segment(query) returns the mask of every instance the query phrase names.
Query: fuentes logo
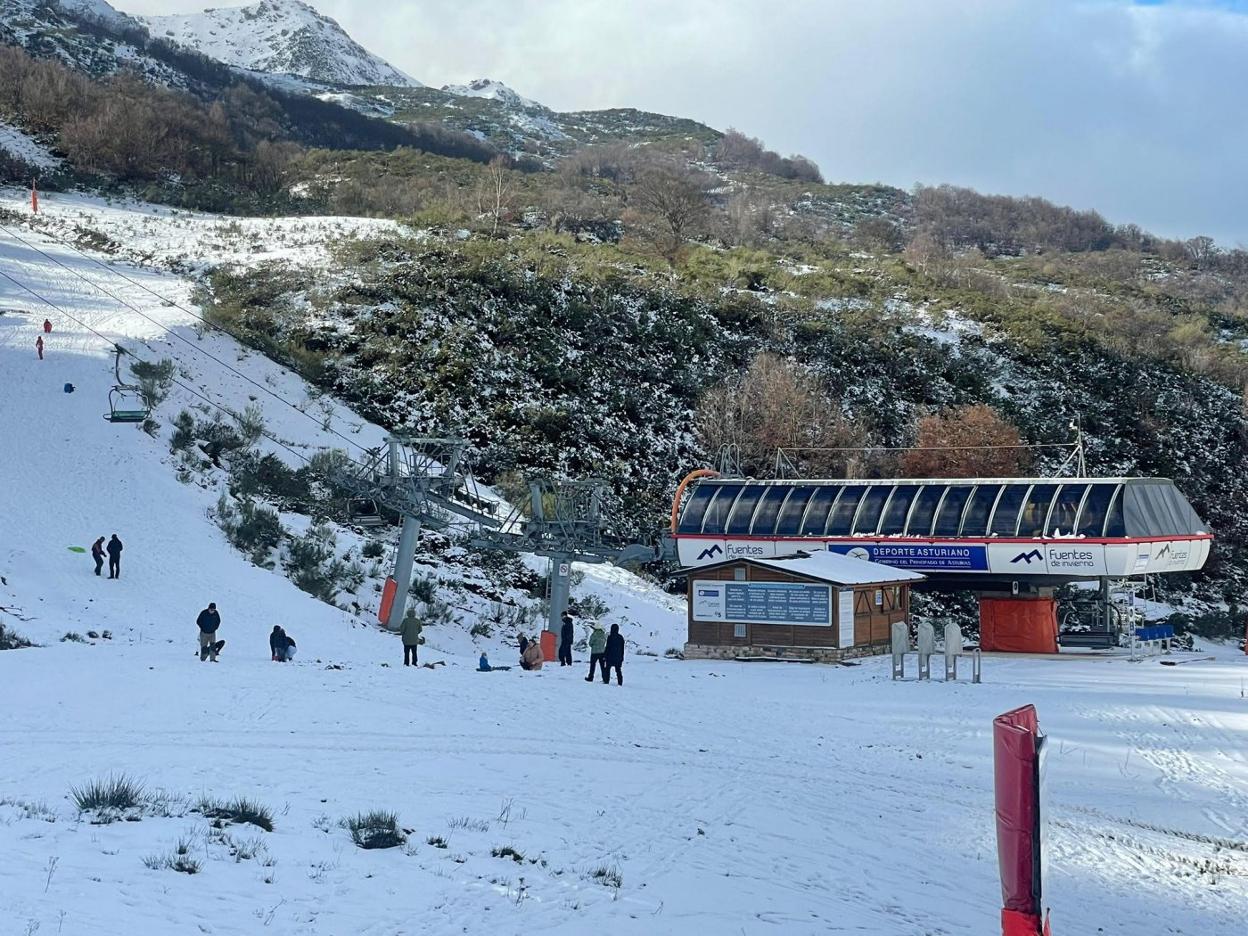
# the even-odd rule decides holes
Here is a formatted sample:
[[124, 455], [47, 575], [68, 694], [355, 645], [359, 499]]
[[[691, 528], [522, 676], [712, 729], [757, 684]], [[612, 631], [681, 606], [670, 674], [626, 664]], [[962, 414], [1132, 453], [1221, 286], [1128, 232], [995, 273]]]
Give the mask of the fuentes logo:
[[723, 554], [723, 548], [718, 544], [716, 544], [702, 551], [697, 557], [697, 561], [716, 557]]
[[1011, 564], [1016, 564], [1021, 562], [1030, 565], [1033, 561], [1043, 561], [1044, 557], [1042, 552], [1038, 548], [1027, 552], [1021, 553], [1010, 560]]

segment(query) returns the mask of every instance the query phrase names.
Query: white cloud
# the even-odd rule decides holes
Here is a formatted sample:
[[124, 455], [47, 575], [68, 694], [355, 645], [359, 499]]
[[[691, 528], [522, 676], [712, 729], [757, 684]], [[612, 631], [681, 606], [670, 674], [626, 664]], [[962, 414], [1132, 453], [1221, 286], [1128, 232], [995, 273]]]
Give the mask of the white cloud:
[[[721, 128], [734, 124], [776, 148], [811, 155], [832, 180], [966, 184], [985, 191], [1042, 195], [1171, 235], [1211, 234], [1228, 243], [1248, 241], [1248, 187], [1240, 181], [1242, 157], [1248, 150], [1248, 16], [1203, 3], [1138, 7], [1113, 0], [1096, 2], [1012, 0], [681, 0], [400, 0], [384, 5], [356, 0], [315, 0], [361, 43], [429, 85], [492, 76], [557, 109], [630, 106], [700, 119]], [[120, 0], [133, 13], [196, 9], [197, 3]]]

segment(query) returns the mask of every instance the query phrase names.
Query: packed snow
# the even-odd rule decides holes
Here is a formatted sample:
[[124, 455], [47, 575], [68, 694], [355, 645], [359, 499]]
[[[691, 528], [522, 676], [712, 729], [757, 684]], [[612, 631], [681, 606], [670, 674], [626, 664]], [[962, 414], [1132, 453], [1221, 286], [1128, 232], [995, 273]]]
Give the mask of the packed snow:
[[164, 37], [228, 64], [255, 71], [291, 74], [327, 83], [345, 85], [386, 85], [420, 87], [418, 82], [356, 43], [336, 22], [300, 0], [263, 0], [249, 6], [207, 9], [199, 13], [139, 17], [154, 37]]
[[[0, 621], [42, 646], [0, 653], [0, 932], [79, 934], [232, 934], [762, 933], [957, 934], [997, 932], [1000, 900], [993, 825], [991, 718], [1021, 703], [1035, 703], [1048, 736], [1046, 898], [1058, 933], [1237, 935], [1248, 912], [1248, 658], [1228, 647], [1177, 656], [1180, 667], [1090, 655], [985, 659], [983, 685], [893, 682], [883, 659], [846, 667], [669, 660], [662, 652], [683, 642], [684, 602], [619, 569], [590, 570], [582, 587], [632, 622], [624, 686], [586, 684], [583, 652], [571, 670], [518, 671], [512, 649], [453, 627], [427, 630], [421, 660], [445, 666], [404, 669], [398, 641], [370, 620], [318, 602], [233, 550], [209, 517], [217, 489], [178, 481], [166, 439], [100, 419], [112, 374], [107, 344], [0, 275], [0, 524]], [[184, 337], [289, 399], [313, 397], [300, 379], [116, 276], [112, 269], [189, 308], [193, 280], [169, 269], [190, 247], [159, 248], [166, 237], [198, 237], [199, 271], [215, 257], [211, 237], [180, 233], [184, 213], [52, 195], [38, 224], [17, 229], [36, 249], [0, 231], [0, 269], [98, 331], [152, 358], [172, 357], [185, 384], [236, 411], [256, 397], [274, 434], [303, 451], [342, 442], [174, 337]], [[140, 779], [159, 799], [113, 823], [75, 810], [69, 788], [118, 772]], [[396, 812], [407, 843], [394, 849], [360, 850], [339, 821], [374, 808]], [[199, 797], [251, 797], [272, 811], [272, 832], [241, 824], [217, 829], [193, 806]], [[118, 242], [108, 268], [54, 240], [82, 224], [85, 211]], [[116, 531], [125, 544], [119, 580], [94, 577], [89, 557], [68, 550]], [[220, 606], [225, 647], [217, 664], [198, 661], [194, 617], [211, 600]], [[323, 397], [315, 413], [367, 446], [383, 431]], [[248, 229], [259, 252], [282, 252], [292, 221], [270, 220]], [[271, 663], [265, 638], [278, 622], [299, 644], [295, 663]], [[195, 399], [177, 387], [155, 415], [163, 425]], [[474, 672], [481, 648], [509, 672]], [[195, 875], [166, 866], [176, 856], [199, 864]], [[316, 262], [310, 239], [297, 247], [299, 262]], [[194, 215], [194, 231], [224, 222]], [[116, 259], [146, 255], [147, 267]]]
[[[350, 238], [364, 238], [406, 230], [401, 224], [387, 220], [345, 217], [246, 218], [191, 211], [121, 199], [117, 200], [79, 194], [48, 194], [41, 196], [41, 213], [30, 221], [33, 226], [63, 240], [78, 243], [106, 241], [113, 257], [141, 264], [149, 264], [186, 273], [199, 273], [220, 265], [254, 265], [272, 260], [310, 266], [322, 266], [334, 244]], [[29, 211], [29, 193], [20, 189], [0, 187], [0, 210]]]
[[38, 169], [56, 170], [64, 161], [51, 153], [48, 148], [23, 131], [4, 122], [0, 122], [0, 150], [6, 151], [13, 156]]

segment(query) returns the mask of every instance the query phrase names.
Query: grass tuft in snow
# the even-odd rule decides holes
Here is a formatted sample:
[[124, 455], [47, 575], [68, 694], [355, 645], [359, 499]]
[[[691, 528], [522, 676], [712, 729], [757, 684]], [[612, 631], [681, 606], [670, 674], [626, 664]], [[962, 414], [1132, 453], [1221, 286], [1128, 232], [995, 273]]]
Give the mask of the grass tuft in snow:
[[596, 867], [591, 873], [590, 877], [599, 883], [617, 890], [622, 887], [622, 874], [619, 868], [614, 865], [609, 866], [604, 865]]
[[272, 814], [269, 809], [256, 801], [237, 796], [233, 800], [225, 801], [202, 797], [193, 809], [217, 823], [249, 824], [254, 825], [267, 832], [273, 832]]
[[32, 642], [20, 634], [8, 628], [2, 623], [0, 623], [0, 650], [8, 650], [28, 648], [33, 646]]
[[353, 841], [359, 847], [365, 849], [382, 849], [402, 846], [407, 838], [399, 827], [397, 813], [375, 810], [368, 813], [360, 813], [343, 821], [349, 830]]
[[66, 642], [87, 643], [88, 641], [80, 633], [70, 631], [63, 635], [60, 642]]
[[134, 810], [143, 807], [146, 802], [143, 784], [123, 774], [118, 774], [95, 780], [80, 787], [71, 787], [70, 794], [80, 812], [101, 812]]
[[491, 850], [491, 856], [498, 858], [509, 858], [513, 860], [517, 863], [523, 863], [526, 857], [522, 852], [509, 845], [507, 846], [496, 847]]
[[451, 829], [462, 829], [470, 831], [483, 832], [488, 832], [489, 828], [489, 823], [483, 820], [476, 820], [466, 817], [461, 817], [450, 820], [448, 824]]
[[449, 842], [445, 837], [438, 835], [428, 837], [426, 843], [434, 848], [445, 849], [449, 847]]
[[201, 872], [202, 864], [190, 854], [195, 841], [187, 836], [179, 839], [173, 851], [166, 855], [151, 855], [142, 859], [145, 867], [154, 870], [173, 870], [178, 872], [192, 875]]

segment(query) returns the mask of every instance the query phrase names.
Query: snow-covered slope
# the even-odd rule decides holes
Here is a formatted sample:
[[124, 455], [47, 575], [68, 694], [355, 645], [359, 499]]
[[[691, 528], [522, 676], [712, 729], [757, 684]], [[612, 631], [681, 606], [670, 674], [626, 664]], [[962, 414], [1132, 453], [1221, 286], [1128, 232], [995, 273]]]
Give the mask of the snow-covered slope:
[[[991, 717], [1023, 702], [1035, 702], [1049, 737], [1046, 899], [1059, 932], [1239, 934], [1248, 906], [1247, 658], [1220, 649], [1179, 668], [1115, 658], [987, 659], [983, 685], [890, 682], [886, 660], [845, 667], [684, 662], [636, 652], [679, 642], [682, 604], [620, 570], [590, 570], [583, 587], [636, 621], [623, 687], [584, 683], [582, 667], [474, 673], [479, 647], [504, 664], [515, 651], [456, 627], [429, 628], [421, 659], [446, 663], [435, 669], [403, 669], [397, 641], [362, 618], [318, 602], [232, 549], [210, 518], [221, 478], [179, 478], [166, 439], [100, 419], [111, 376], [107, 342], [176, 361], [179, 382], [156, 415], [166, 426], [180, 407], [261, 405], [271, 432], [298, 451], [343, 444], [324, 424], [372, 446], [382, 431], [141, 287], [191, 308], [191, 273], [222, 253], [231, 219], [49, 194], [38, 226], [1, 218], [0, 278], [0, 621], [45, 646], [0, 654], [0, 933], [131, 934], [557, 934], [820, 933], [983, 935], [997, 930], [999, 899], [992, 813]], [[248, 221], [234, 235], [255, 254], [316, 266], [327, 239], [349, 235], [352, 220]], [[76, 813], [69, 788], [118, 771], [142, 780], [162, 801], [115, 823]], [[339, 821], [371, 809], [394, 810], [408, 838], [403, 849], [359, 850]], [[214, 825], [192, 808], [197, 797], [251, 797], [272, 811], [273, 829]], [[93, 577], [88, 558], [66, 549], [115, 531], [126, 543], [120, 580]], [[194, 614], [210, 600], [221, 606], [226, 649], [216, 665], [196, 659]], [[295, 664], [271, 664], [264, 637], [279, 623], [299, 642]], [[311, 410], [315, 419], [276, 403], [204, 352]], [[80, 254], [57, 239], [115, 245], [110, 255]], [[54, 322], [43, 361], [33, 351], [45, 315]], [[21, 210], [24, 192], [0, 191], [0, 209]], [[195, 875], [161, 866], [172, 855], [197, 862]], [[80, 326], [17, 285], [23, 283], [81, 321]]]
[[457, 96], [482, 98], [498, 101], [508, 107], [520, 109], [546, 109], [541, 104], [522, 96], [503, 83], [490, 79], [483, 78], [474, 80], [465, 85], [448, 84], [441, 87], [441, 91]]
[[141, 17], [153, 36], [165, 37], [229, 64], [255, 71], [297, 75], [320, 82], [338, 85], [387, 85], [417, 87], [421, 84], [357, 44], [336, 22], [300, 0], [263, 0], [250, 6], [207, 9], [201, 13]]

